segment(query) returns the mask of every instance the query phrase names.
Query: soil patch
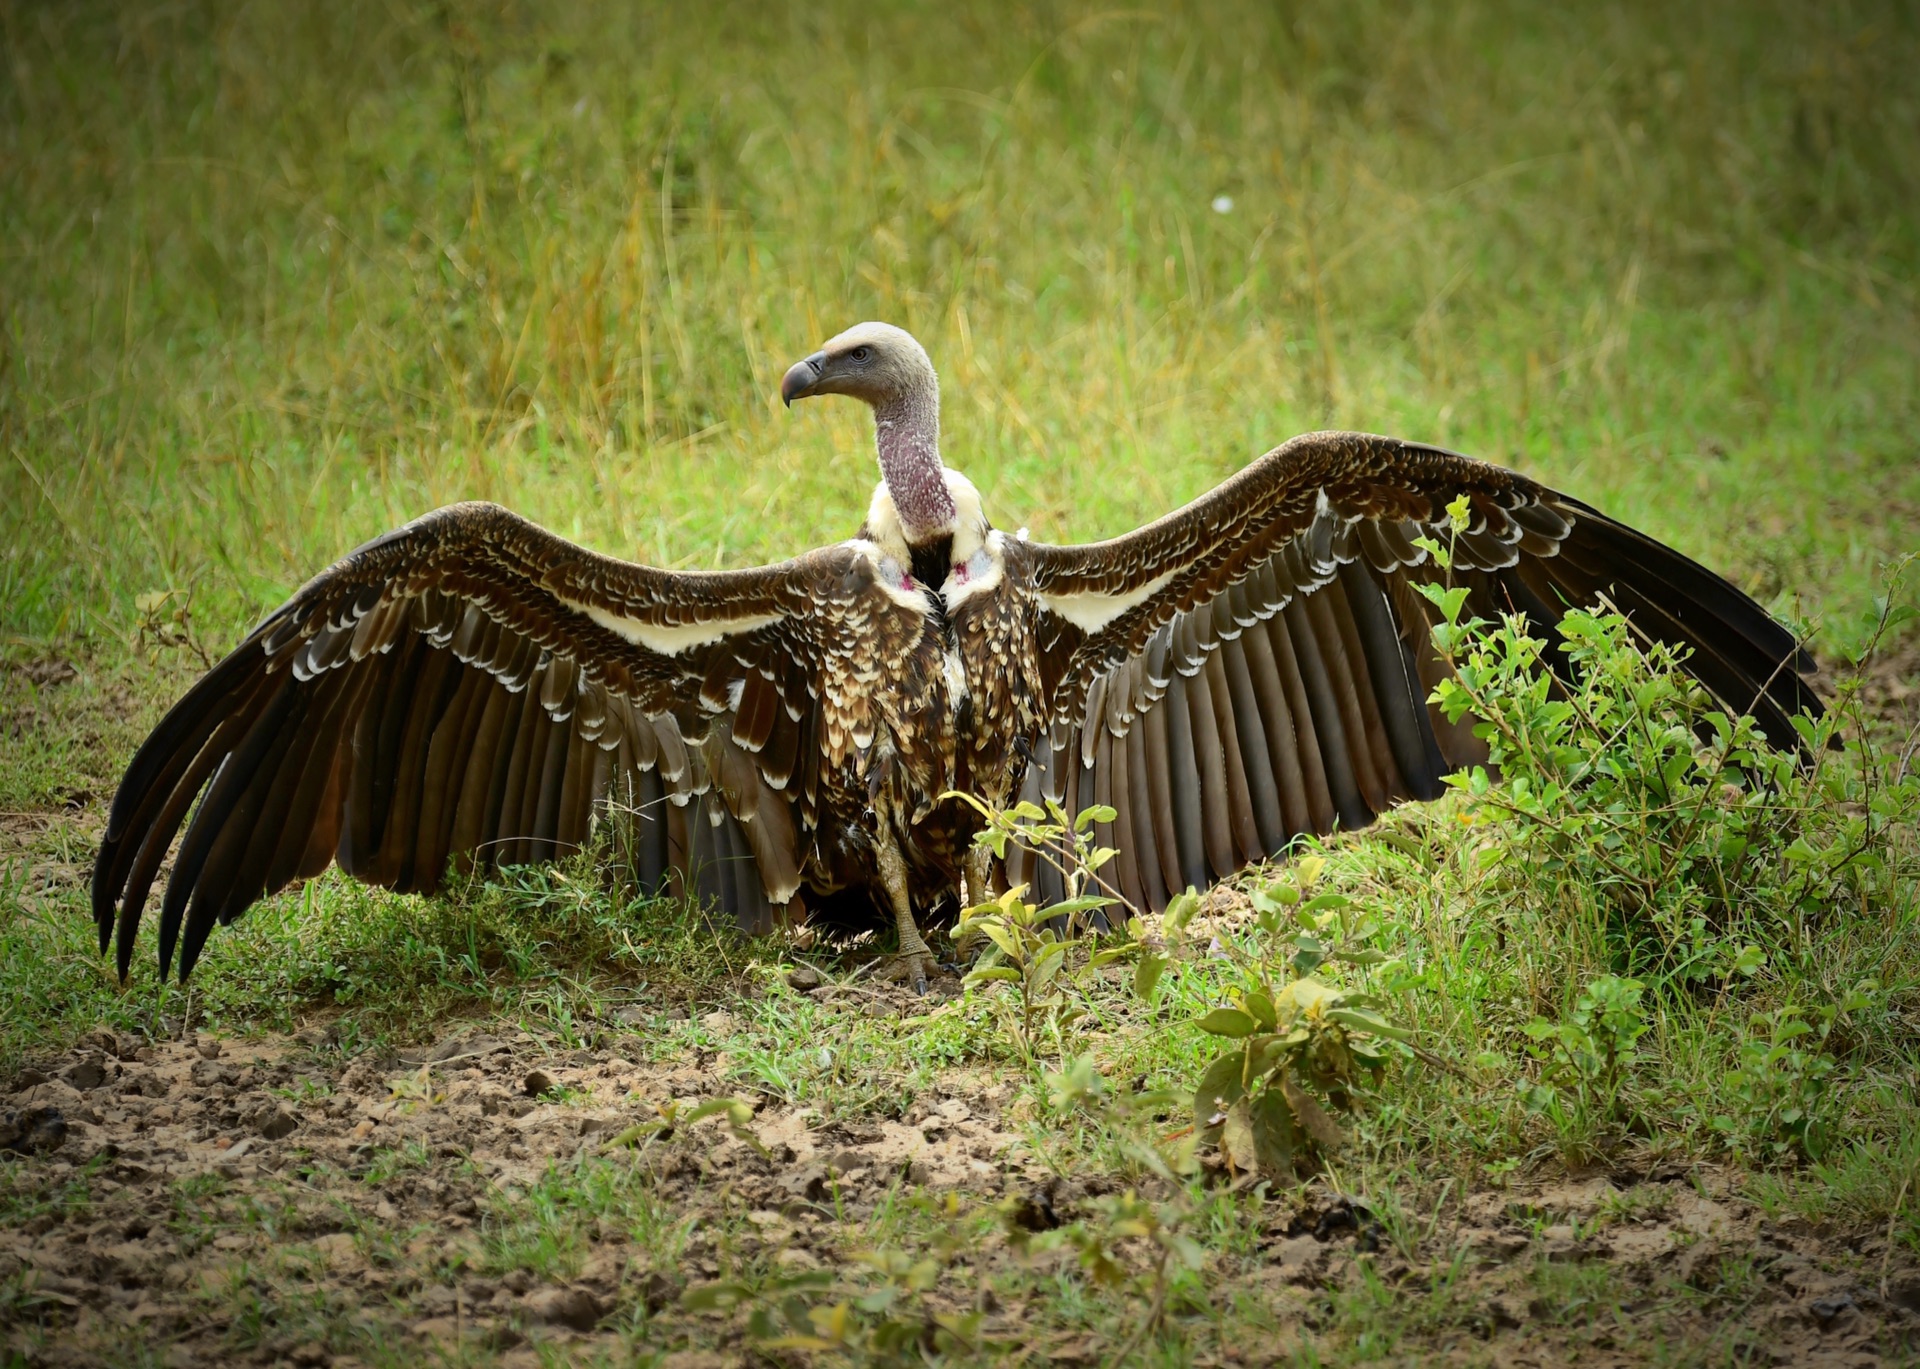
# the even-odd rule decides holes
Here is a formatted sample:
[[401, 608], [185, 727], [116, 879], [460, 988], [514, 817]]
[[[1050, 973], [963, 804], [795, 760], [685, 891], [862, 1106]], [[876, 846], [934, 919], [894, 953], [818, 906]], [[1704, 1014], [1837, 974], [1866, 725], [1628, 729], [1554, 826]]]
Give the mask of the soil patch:
[[[0, 1108], [0, 1345], [33, 1365], [100, 1364], [154, 1351], [169, 1365], [250, 1362], [337, 1366], [416, 1360], [427, 1349], [515, 1365], [672, 1346], [680, 1365], [758, 1363], [743, 1309], [687, 1310], [682, 1294], [748, 1266], [796, 1276], [850, 1262], [905, 1196], [954, 1194], [961, 1205], [1015, 1199], [1036, 1228], [1068, 1220], [1113, 1183], [1061, 1181], [1019, 1142], [1008, 1085], [962, 1070], [899, 1118], [828, 1122], [803, 1109], [768, 1102], [731, 1132], [723, 1119], [672, 1126], [676, 1108], [725, 1093], [725, 1057], [707, 1050], [642, 1065], [621, 1055], [618, 1034], [593, 1050], [560, 1051], [530, 1034], [473, 1025], [401, 1055], [343, 1061], [320, 1026], [292, 1038], [139, 1040], [101, 1032], [18, 1073]], [[1775, 1364], [1875, 1365], [1900, 1357], [1920, 1333], [1920, 1269], [1877, 1237], [1768, 1220], [1716, 1171], [1674, 1169], [1525, 1184], [1473, 1192], [1414, 1222], [1317, 1186], [1266, 1202], [1252, 1251], [1211, 1257], [1211, 1320], [1194, 1314], [1196, 1363], [1282, 1363], [1311, 1341], [1325, 1353], [1361, 1301], [1435, 1308], [1414, 1343], [1452, 1363], [1639, 1363], [1681, 1346]], [[967, 1260], [981, 1346], [997, 1360], [1040, 1364], [1102, 1361], [1115, 1347], [1060, 1325], [1051, 1305], [1010, 1291], [1021, 1272], [1005, 1239], [993, 1234]], [[1218, 1314], [1236, 1308], [1274, 1332], [1250, 1338]], [[593, 1185], [638, 1185], [617, 1202]]]

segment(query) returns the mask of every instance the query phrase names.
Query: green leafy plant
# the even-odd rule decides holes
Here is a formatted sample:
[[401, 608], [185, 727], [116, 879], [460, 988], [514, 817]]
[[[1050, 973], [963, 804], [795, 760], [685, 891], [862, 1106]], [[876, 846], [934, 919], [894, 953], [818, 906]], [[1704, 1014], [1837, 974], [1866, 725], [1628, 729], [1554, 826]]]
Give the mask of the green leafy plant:
[[[1161, 1322], [1173, 1276], [1201, 1269], [1206, 1253], [1189, 1232], [1195, 1210], [1191, 1188], [1199, 1172], [1193, 1131], [1161, 1139], [1152, 1118], [1179, 1102], [1177, 1095], [1162, 1091], [1112, 1089], [1090, 1057], [1077, 1057], [1046, 1078], [1049, 1104], [1057, 1112], [1082, 1111], [1096, 1118], [1120, 1142], [1120, 1148], [1146, 1178], [1157, 1181], [1167, 1196], [1151, 1199], [1134, 1188], [1091, 1200], [1086, 1212], [1054, 1230], [1034, 1233], [1024, 1219], [1022, 1199], [1012, 1197], [998, 1205], [1008, 1243], [1017, 1258], [1030, 1264], [1055, 1253], [1071, 1253], [1075, 1263], [1095, 1284], [1110, 1287], [1132, 1286], [1148, 1295], [1147, 1313], [1112, 1360], [1124, 1364], [1135, 1345]], [[1140, 1243], [1148, 1254], [1148, 1268], [1139, 1270], [1123, 1248], [1130, 1242]]]
[[[1814, 953], [1816, 931], [1841, 910], [1899, 885], [1903, 860], [1891, 834], [1920, 817], [1920, 778], [1883, 763], [1859, 736], [1840, 744], [1851, 717], [1849, 691], [1821, 719], [1795, 718], [1801, 751], [1772, 748], [1750, 716], [1731, 717], [1684, 671], [1681, 653], [1642, 642], [1625, 616], [1606, 607], [1569, 609], [1558, 625], [1564, 661], [1554, 662], [1520, 616], [1493, 623], [1467, 615], [1468, 588], [1440, 582], [1421, 587], [1440, 612], [1433, 639], [1454, 673], [1436, 687], [1431, 699], [1455, 722], [1471, 713], [1490, 760], [1447, 779], [1473, 800], [1472, 817], [1498, 830], [1481, 855], [1510, 897], [1594, 910], [1606, 931], [1615, 968], [1663, 986], [1721, 985], [1752, 977], [1773, 950], [1804, 960]], [[1892, 600], [1902, 562], [1881, 605], [1878, 634], [1901, 620]], [[1450, 576], [1449, 550], [1434, 539], [1421, 540]], [[1449, 508], [1460, 528], [1465, 505]]]
[[754, 1114], [752, 1105], [740, 1098], [724, 1097], [705, 1100], [688, 1106], [671, 1100], [655, 1105], [657, 1117], [625, 1127], [608, 1140], [605, 1150], [639, 1146], [672, 1135], [676, 1130], [715, 1117], [721, 1118], [732, 1135], [762, 1155], [768, 1152], [749, 1124]]
[[1869, 981], [1856, 986], [1838, 1002], [1823, 1005], [1810, 1016], [1796, 1005], [1753, 1014], [1740, 1046], [1738, 1063], [1723, 1079], [1728, 1110], [1714, 1114], [1709, 1125], [1737, 1155], [1776, 1163], [1799, 1159], [1818, 1161], [1830, 1153], [1837, 1135], [1837, 1106], [1832, 1087], [1838, 1066], [1828, 1046], [1836, 1025], [1871, 1005], [1877, 986]]
[[1044, 807], [1024, 799], [1010, 808], [1000, 809], [964, 792], [950, 791], [941, 797], [957, 799], [973, 807], [986, 823], [974, 837], [974, 843], [1004, 862], [1009, 846], [1020, 846], [1061, 873], [1067, 897], [1049, 908], [1049, 915], [1066, 920], [1067, 930], [1077, 932], [1095, 910], [1122, 902], [1118, 894], [1098, 873], [1118, 854], [1117, 850], [1097, 845], [1095, 823], [1112, 824], [1118, 812], [1109, 805], [1093, 804], [1071, 819], [1057, 802], [1049, 799]]
[[1592, 1138], [1628, 1121], [1631, 1110], [1628, 1082], [1637, 1044], [1650, 1027], [1641, 1004], [1645, 986], [1637, 980], [1605, 975], [1586, 984], [1567, 1015], [1557, 1023], [1536, 1017], [1523, 1028], [1539, 1066], [1539, 1078], [1519, 1084], [1520, 1097], [1527, 1111], [1552, 1123], [1565, 1148], [1580, 1153]]
[[1009, 1035], [1031, 1068], [1041, 1039], [1050, 1032], [1057, 1046], [1061, 1031], [1085, 1011], [1072, 1000], [1070, 978], [1062, 976], [1070, 953], [1081, 948], [1081, 939], [1063, 933], [1061, 916], [1054, 908], [1042, 909], [1024, 899], [1024, 886], [1016, 886], [994, 902], [967, 909], [955, 929], [955, 941], [962, 945], [983, 937], [991, 944], [963, 979], [969, 989], [1001, 983], [1011, 985], [1011, 995], [997, 1000], [1004, 1009], [1003, 1018]]
[[[1319, 972], [1344, 965], [1366, 968], [1386, 961], [1385, 953], [1369, 944], [1379, 929], [1377, 920], [1337, 893], [1310, 894], [1326, 863], [1314, 855], [1297, 862], [1290, 876], [1258, 888], [1249, 895], [1255, 912], [1251, 935], [1244, 944], [1235, 938], [1214, 938], [1207, 952], [1228, 962], [1238, 982], [1227, 987], [1224, 999], [1194, 1022], [1201, 1031], [1230, 1043], [1203, 1072], [1192, 1099], [1193, 1126], [1199, 1139], [1217, 1143], [1230, 1171], [1280, 1181], [1313, 1168], [1344, 1141], [1334, 1114], [1353, 1111], [1362, 1083], [1378, 1083], [1393, 1043], [1410, 1043], [1411, 1032], [1387, 1020], [1384, 999], [1325, 980]], [[1170, 936], [1182, 936], [1193, 906], [1171, 907], [1165, 925]], [[1140, 961], [1159, 953], [1142, 947]]]
[[922, 1347], [942, 1356], [979, 1349], [982, 1315], [977, 1311], [957, 1312], [930, 1307], [926, 1295], [936, 1289], [958, 1250], [949, 1243], [931, 1255], [887, 1250], [858, 1252], [849, 1265], [850, 1274], [836, 1278], [817, 1274], [785, 1280], [774, 1298], [763, 1295], [748, 1317], [748, 1334], [761, 1350], [840, 1354], [865, 1364], [922, 1364]]
[[1057, 1046], [1062, 1030], [1084, 1013], [1070, 995], [1071, 976], [1062, 976], [1072, 954], [1082, 949], [1088, 915], [1120, 902], [1108, 892], [1086, 892], [1100, 886], [1097, 872], [1118, 852], [1094, 844], [1095, 823], [1114, 821], [1116, 811], [1104, 805], [1089, 806], [1070, 822], [1058, 804], [1050, 801], [1045, 809], [1025, 800], [1011, 809], [997, 809], [970, 795], [950, 794], [973, 806], [987, 822], [974, 841], [1003, 861], [1010, 843], [1024, 847], [1062, 871], [1068, 897], [1043, 908], [1025, 899], [1025, 885], [1006, 890], [998, 899], [965, 909], [953, 935], [962, 948], [983, 937], [991, 943], [963, 980], [969, 989], [1002, 982], [1014, 987], [1005, 1018], [1010, 1036], [1031, 1068], [1040, 1039], [1050, 1031]]
[[[1387, 958], [1371, 944], [1379, 923], [1338, 893], [1310, 894], [1326, 863], [1311, 855], [1298, 862], [1291, 876], [1256, 889], [1250, 896], [1256, 914], [1250, 944], [1215, 941], [1207, 953], [1232, 965], [1239, 983], [1194, 1023], [1202, 1032], [1233, 1043], [1203, 1071], [1192, 1098], [1192, 1135], [1218, 1145], [1230, 1171], [1279, 1180], [1311, 1168], [1344, 1139], [1332, 1114], [1352, 1110], [1361, 1077], [1376, 1081], [1385, 1065], [1384, 1046], [1412, 1035], [1386, 1021], [1379, 998], [1313, 977], [1329, 965], [1372, 966]], [[1062, 1030], [1085, 1012], [1073, 999], [1068, 957], [1081, 948], [1080, 919], [1120, 900], [1098, 889], [1098, 870], [1116, 853], [1093, 843], [1094, 824], [1114, 820], [1111, 807], [1089, 807], [1070, 823], [1058, 805], [1021, 804], [1002, 811], [963, 795], [987, 820], [976, 841], [1002, 858], [1014, 842], [1051, 861], [1064, 877], [1068, 898], [1043, 910], [1025, 900], [1023, 887], [965, 912], [955, 938], [987, 937], [993, 944], [966, 978], [969, 986], [1003, 981], [1014, 989], [1007, 1017], [1010, 1031], [1031, 1066], [1036, 1040], [1049, 1030], [1058, 1046]], [[1168, 940], [1179, 942], [1201, 903], [1192, 888], [1172, 899], [1157, 931], [1139, 915], [1129, 919], [1124, 939], [1088, 954], [1087, 969], [1131, 962], [1135, 995], [1150, 1003], [1171, 959]]]

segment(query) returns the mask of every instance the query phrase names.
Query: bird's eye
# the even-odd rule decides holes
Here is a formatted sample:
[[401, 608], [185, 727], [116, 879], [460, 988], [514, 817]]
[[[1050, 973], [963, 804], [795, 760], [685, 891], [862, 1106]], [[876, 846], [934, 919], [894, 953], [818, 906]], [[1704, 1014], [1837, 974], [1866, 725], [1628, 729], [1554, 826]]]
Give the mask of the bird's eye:
[[863, 345], [855, 348], [849, 353], [851, 360], [863, 363], [871, 357], [872, 350], [869, 346]]

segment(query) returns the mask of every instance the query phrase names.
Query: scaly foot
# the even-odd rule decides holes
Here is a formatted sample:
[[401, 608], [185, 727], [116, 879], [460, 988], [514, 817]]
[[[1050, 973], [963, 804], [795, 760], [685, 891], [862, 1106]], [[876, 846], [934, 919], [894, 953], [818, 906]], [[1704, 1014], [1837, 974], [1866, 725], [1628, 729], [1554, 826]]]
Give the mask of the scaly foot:
[[903, 938], [901, 948], [890, 971], [890, 977], [910, 982], [917, 995], [924, 996], [928, 988], [928, 977], [937, 964], [935, 956], [915, 930], [910, 942]]

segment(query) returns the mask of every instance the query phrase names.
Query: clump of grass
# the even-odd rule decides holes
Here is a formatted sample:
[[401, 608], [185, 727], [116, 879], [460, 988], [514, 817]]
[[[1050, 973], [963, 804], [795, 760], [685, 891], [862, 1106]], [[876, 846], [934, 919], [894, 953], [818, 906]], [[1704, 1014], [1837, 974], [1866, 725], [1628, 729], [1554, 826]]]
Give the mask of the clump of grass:
[[97, 1025], [138, 1033], [168, 1034], [185, 1022], [220, 1031], [291, 1031], [303, 1015], [319, 1011], [333, 1015], [332, 1037], [353, 1052], [382, 1041], [412, 1039], [446, 1015], [513, 1014], [577, 1047], [595, 1033], [607, 997], [651, 985], [654, 998], [707, 991], [745, 967], [747, 957], [695, 907], [678, 901], [638, 898], [605, 882], [594, 849], [559, 865], [509, 869], [486, 880], [458, 879], [439, 897], [396, 895], [332, 874], [258, 905], [210, 944], [207, 965], [187, 986], [160, 984], [152, 962], [137, 957], [127, 987], [115, 982], [110, 958], [99, 955], [91, 923], [60, 904], [22, 911], [0, 930], [0, 950], [13, 968], [11, 1005], [0, 1041], [0, 1059], [8, 1064]]

